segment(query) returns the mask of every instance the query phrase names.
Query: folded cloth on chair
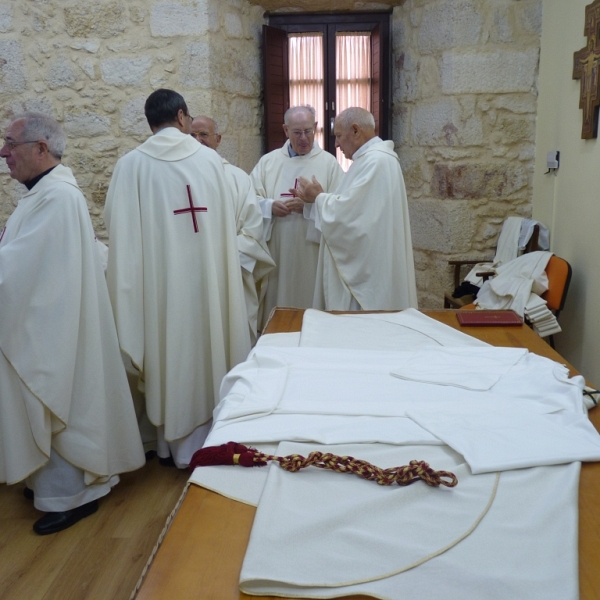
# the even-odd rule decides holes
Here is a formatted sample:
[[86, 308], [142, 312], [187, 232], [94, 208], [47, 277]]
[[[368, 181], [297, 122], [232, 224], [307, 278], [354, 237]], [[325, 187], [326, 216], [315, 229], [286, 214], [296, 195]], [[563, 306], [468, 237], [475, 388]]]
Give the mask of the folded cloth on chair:
[[549, 252], [531, 252], [502, 265], [497, 270], [498, 275], [483, 284], [474, 304], [486, 309], [512, 309], [523, 318], [525, 306], [530, 297], [535, 281], [545, 276], [545, 268], [553, 253]]
[[532, 236], [534, 227], [537, 225], [539, 229], [538, 242], [538, 248], [541, 250], [549, 250], [550, 245], [549, 242], [549, 230], [544, 224], [538, 221], [530, 219], [522, 219], [521, 227], [518, 241], [519, 249], [524, 249]]
[[520, 217], [508, 217], [503, 224], [497, 244], [496, 253], [492, 262], [476, 264], [469, 272], [465, 278], [466, 281], [480, 288], [485, 280], [476, 274], [492, 270], [501, 265], [515, 259], [519, 254], [519, 242], [524, 219]]
[[537, 294], [531, 293], [528, 301], [523, 312], [539, 336], [544, 337], [558, 333], [562, 331], [555, 316], [547, 307], [546, 301], [539, 297]]
[[498, 267], [515, 259], [524, 251], [533, 233], [534, 228], [537, 224], [539, 229], [538, 246], [541, 250], [549, 250], [549, 232], [547, 227], [538, 221], [516, 217], [508, 217], [504, 223], [498, 240], [496, 253], [492, 262], [476, 264], [465, 277], [465, 281], [478, 287], [482, 286], [484, 279], [476, 274], [488, 271], [494, 271]]

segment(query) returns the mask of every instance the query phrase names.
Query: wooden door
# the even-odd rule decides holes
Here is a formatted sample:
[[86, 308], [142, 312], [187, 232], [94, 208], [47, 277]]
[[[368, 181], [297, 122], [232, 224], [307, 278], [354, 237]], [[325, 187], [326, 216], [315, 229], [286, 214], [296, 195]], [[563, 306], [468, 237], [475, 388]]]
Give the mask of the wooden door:
[[284, 114], [289, 107], [288, 45], [287, 34], [284, 30], [263, 25], [263, 66], [264, 88], [264, 104], [266, 147], [267, 152], [282, 147], [286, 140], [286, 136], [283, 130]]

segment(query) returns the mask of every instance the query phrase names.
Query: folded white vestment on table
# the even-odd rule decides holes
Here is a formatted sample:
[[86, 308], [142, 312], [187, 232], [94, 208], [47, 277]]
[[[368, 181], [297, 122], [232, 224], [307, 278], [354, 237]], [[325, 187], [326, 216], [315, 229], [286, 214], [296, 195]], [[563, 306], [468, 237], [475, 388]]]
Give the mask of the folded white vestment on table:
[[[240, 578], [240, 589], [249, 594], [301, 598], [336, 598], [359, 593], [381, 599], [458, 600], [576, 600], [578, 596], [577, 547], [577, 512], [579, 464], [516, 470], [494, 474], [470, 476], [457, 455], [453, 469], [460, 481], [453, 489], [431, 488], [420, 482], [406, 488], [384, 488], [355, 477], [315, 469], [288, 473], [271, 464], [265, 489], [259, 505]], [[383, 457], [394, 448], [371, 446], [373, 454], [358, 448], [332, 446], [328, 451], [351, 451], [386, 466], [405, 463], [416, 452], [432, 463], [448, 468], [453, 460], [448, 447], [396, 447], [395, 460]], [[280, 452], [303, 451], [298, 445], [281, 444]], [[465, 486], [449, 507], [443, 504], [465, 482]], [[304, 443], [306, 455], [312, 445]]]
[[268, 468], [198, 467], [189, 481], [259, 507], [241, 576], [241, 588], [250, 594], [316, 598], [361, 594], [393, 600], [406, 598], [459, 600], [523, 598], [564, 600], [577, 598], [577, 485], [580, 460], [600, 460], [600, 438], [588, 420], [582, 399], [583, 377], [569, 378], [566, 367], [522, 349], [494, 348], [412, 310], [391, 314], [334, 316], [307, 310], [298, 347], [257, 345], [248, 359], [225, 376], [207, 447], [235, 440], [281, 456], [296, 451], [306, 456], [314, 450], [351, 455], [382, 467], [406, 465], [411, 459], [428, 461], [433, 469], [454, 471], [460, 481], [455, 489], [430, 488], [420, 481], [406, 488], [385, 488], [353, 476], [309, 468], [289, 474], [272, 463]]
[[[296, 453], [306, 455], [311, 449], [361, 458], [384, 468], [408, 464], [416, 455], [442, 469], [454, 471], [462, 484], [454, 488], [433, 488], [426, 485], [395, 486], [383, 487], [355, 476], [314, 469], [291, 473], [275, 466], [271, 467], [255, 519], [246, 557], [241, 574], [241, 589], [253, 593], [270, 594], [285, 585], [308, 587], [344, 587], [391, 576], [421, 564], [449, 549], [471, 533], [492, 505], [501, 475], [473, 476], [461, 458], [446, 447], [421, 446], [353, 445], [319, 447], [313, 444], [281, 443], [278, 451], [285, 455]], [[302, 539], [302, 543], [281, 544], [281, 540]], [[360, 560], [356, 559], [356, 548], [361, 548]]]
[[[222, 387], [224, 398], [215, 410], [215, 422], [206, 445], [218, 445], [232, 440], [242, 443], [276, 443], [283, 440], [328, 443], [452, 444], [421, 423], [429, 417], [438, 421], [494, 413], [498, 415], [498, 426], [490, 419], [486, 426], [489, 436], [507, 427], [500, 417], [517, 413], [529, 415], [531, 427], [537, 416], [541, 428], [550, 419], [559, 419], [558, 412], [564, 411], [581, 416], [591, 429], [586, 452], [577, 458], [569, 454], [562, 461], [557, 455], [555, 464], [593, 458], [600, 448], [593, 444], [595, 431], [587, 419], [582, 400], [583, 378], [570, 378], [564, 366], [521, 349], [480, 347], [475, 354], [464, 348], [448, 348], [446, 354], [438, 349], [413, 352], [367, 351], [315, 348], [264, 348], [254, 350], [251, 359], [233, 369], [225, 378]], [[455, 375], [460, 371], [474, 374], [472, 386]], [[407, 365], [412, 365], [418, 380], [408, 379]], [[506, 441], [506, 452], [512, 456], [515, 439]], [[431, 370], [433, 383], [424, 381], [428, 366]], [[496, 448], [495, 461], [502, 460], [501, 448]], [[522, 434], [524, 445], [531, 437], [531, 432]]]

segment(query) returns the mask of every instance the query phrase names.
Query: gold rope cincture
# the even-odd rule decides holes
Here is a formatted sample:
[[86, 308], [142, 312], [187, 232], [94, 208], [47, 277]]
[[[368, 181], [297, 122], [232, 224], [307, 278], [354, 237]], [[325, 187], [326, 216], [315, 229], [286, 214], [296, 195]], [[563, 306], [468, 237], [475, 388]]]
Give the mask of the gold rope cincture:
[[[411, 460], [408, 465], [384, 469], [376, 466], [366, 461], [347, 456], [339, 456], [329, 453], [313, 452], [306, 458], [297, 454], [293, 454], [283, 457], [265, 454], [255, 450], [253, 458], [255, 463], [264, 463], [268, 461], [276, 461], [285, 471], [294, 472], [310, 466], [330, 470], [341, 473], [353, 473], [367, 480], [388, 486], [395, 483], [404, 486], [422, 480], [428, 485], [436, 487], [440, 486], [453, 487], [457, 485], [458, 479], [453, 473], [446, 471], [437, 471], [431, 468], [426, 461]], [[233, 454], [233, 464], [239, 464], [240, 454]]]

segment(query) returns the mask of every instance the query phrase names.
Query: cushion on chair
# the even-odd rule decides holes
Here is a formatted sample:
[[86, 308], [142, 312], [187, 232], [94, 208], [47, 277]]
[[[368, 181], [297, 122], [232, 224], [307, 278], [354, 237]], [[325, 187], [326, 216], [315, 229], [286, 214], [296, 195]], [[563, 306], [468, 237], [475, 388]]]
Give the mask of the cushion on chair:
[[564, 294], [565, 286], [569, 278], [569, 264], [562, 258], [553, 255], [548, 263], [546, 267], [546, 272], [549, 282], [549, 290], [541, 296], [547, 303], [548, 308], [553, 311], [561, 310], [561, 306]]

